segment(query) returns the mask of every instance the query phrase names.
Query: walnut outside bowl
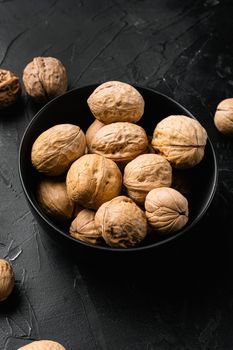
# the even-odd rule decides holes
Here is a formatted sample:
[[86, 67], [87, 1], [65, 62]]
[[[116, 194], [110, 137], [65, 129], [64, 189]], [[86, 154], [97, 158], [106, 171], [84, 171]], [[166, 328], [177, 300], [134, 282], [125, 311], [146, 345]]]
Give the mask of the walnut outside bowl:
[[[95, 257], [104, 259], [108, 256], [122, 257], [124, 256], [153, 255], [155, 250], [162, 246], [164, 247], [193, 229], [203, 216], [208, 208], [213, 199], [217, 184], [217, 166], [215, 153], [210, 139], [208, 138], [203, 160], [195, 167], [182, 173], [184, 178], [188, 178], [189, 185], [191, 189], [187, 189], [187, 196], [189, 203], [189, 220], [186, 226], [182, 229], [174, 234], [156, 239], [157, 240], [145, 239], [142, 245], [132, 248], [124, 249], [93, 245], [79, 241], [70, 236], [68, 232], [68, 227], [56, 223], [45, 214], [37, 203], [35, 192], [37, 181], [39, 176], [31, 164], [31, 151], [32, 145], [37, 137], [45, 130], [59, 123], [70, 123], [79, 125], [84, 132], [94, 120], [87, 104], [87, 99], [93, 91], [98, 85], [95, 84], [71, 90], [47, 103], [34, 117], [27, 127], [22, 138], [19, 153], [19, 175], [26, 198], [33, 214], [38, 222], [46, 232], [52, 235], [55, 240], [59, 241], [73, 251], [77, 257], [86, 258], [90, 259]], [[162, 119], [170, 115], [186, 115], [194, 118], [194, 116], [184, 107], [169, 97], [163, 94], [148, 88], [135, 86], [144, 98], [145, 102], [145, 110], [144, 114], [138, 123], [144, 128], [148, 135], [152, 135], [156, 124]]]

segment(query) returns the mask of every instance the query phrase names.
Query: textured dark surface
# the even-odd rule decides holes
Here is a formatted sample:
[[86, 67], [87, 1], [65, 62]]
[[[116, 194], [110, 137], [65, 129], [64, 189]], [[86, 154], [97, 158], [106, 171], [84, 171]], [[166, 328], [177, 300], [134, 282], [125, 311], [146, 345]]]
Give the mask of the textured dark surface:
[[16, 276], [16, 287], [11, 297], [0, 305], [0, 349], [14, 350], [34, 339], [53, 339], [59, 341], [69, 350], [168, 350], [172, 349], [187, 350], [230, 350], [233, 346], [233, 238], [233, 151], [232, 140], [225, 138], [218, 133], [213, 124], [213, 116], [216, 106], [221, 99], [233, 96], [233, 61], [232, 40], [233, 24], [232, 20], [233, 4], [232, 0], [183, 1], [179, 0], [117, 1], [74, 0], [58, 1], [0, 0], [0, 67], [11, 70], [21, 77], [23, 68], [35, 56], [47, 55], [59, 58], [67, 68], [70, 88], [112, 79], [154, 88], [172, 97], [184, 105], [202, 122], [213, 142], [219, 161], [219, 183], [215, 198], [205, 217], [194, 231], [169, 248], [156, 251], [153, 260], [131, 264], [95, 264], [79, 262], [47, 236], [34, 220], [25, 199], [18, 176], [17, 159], [19, 144], [25, 128], [38, 108], [29, 101], [24, 93], [20, 103], [11, 110], [0, 113], [0, 256], [11, 260]]

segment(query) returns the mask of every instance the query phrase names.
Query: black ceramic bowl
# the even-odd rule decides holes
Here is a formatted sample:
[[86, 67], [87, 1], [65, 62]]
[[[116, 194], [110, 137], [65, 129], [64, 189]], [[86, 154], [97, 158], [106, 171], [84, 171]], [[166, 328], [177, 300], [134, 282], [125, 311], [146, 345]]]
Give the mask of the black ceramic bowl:
[[[32, 145], [37, 137], [44, 131], [55, 124], [66, 123], [78, 124], [84, 132], [94, 120], [86, 102], [88, 97], [98, 85], [91, 85], [72, 90], [46, 104], [35, 116], [29, 124], [23, 136], [20, 147], [19, 154], [19, 172], [22, 185], [25, 194], [34, 215], [43, 228], [56, 239], [62, 241], [77, 252], [81, 256], [96, 256], [116, 255], [120, 256], [125, 255], [134, 255], [148, 253], [159, 246], [163, 246], [183, 235], [194, 227], [200, 220], [211, 203], [216, 188], [217, 180], [217, 167], [215, 154], [210, 140], [208, 138], [204, 157], [200, 164], [193, 168], [187, 171], [182, 173], [188, 181], [191, 190], [188, 194], [190, 216], [188, 224], [181, 230], [173, 235], [167, 236], [153, 240], [145, 240], [141, 246], [127, 249], [119, 249], [107, 247], [90, 245], [74, 239], [68, 233], [68, 227], [57, 224], [42, 211], [35, 198], [35, 191], [38, 175], [32, 166], [30, 158], [31, 150]], [[170, 98], [156, 91], [146, 88], [135, 86], [145, 99], [145, 112], [139, 123], [146, 131], [148, 135], [152, 135], [156, 124], [162, 119], [170, 115], [174, 115], [181, 114], [193, 117], [189, 111]]]

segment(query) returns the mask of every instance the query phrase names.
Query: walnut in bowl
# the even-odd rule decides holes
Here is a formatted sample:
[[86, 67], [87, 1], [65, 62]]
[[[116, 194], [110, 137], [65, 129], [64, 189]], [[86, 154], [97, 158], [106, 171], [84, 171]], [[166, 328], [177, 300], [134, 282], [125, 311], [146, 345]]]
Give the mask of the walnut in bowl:
[[123, 182], [127, 189], [127, 193], [129, 197], [135, 201], [139, 205], [143, 205], [146, 197], [147, 193], [154, 188], [166, 186], [168, 187], [171, 186], [172, 180], [172, 168], [169, 162], [165, 158], [160, 155], [156, 154], [144, 154], [140, 155], [126, 165], [124, 172]]
[[140, 154], [144, 153], [147, 149], [148, 145], [148, 141], [147, 136], [145, 130], [141, 126], [127, 122], [116, 122], [103, 126], [96, 132], [88, 146], [90, 153], [94, 153], [99, 154], [116, 162], [120, 163], [124, 162], [128, 162], [133, 159]]
[[74, 215], [75, 209], [75, 203], [68, 198], [66, 187], [66, 182], [56, 178], [44, 177], [38, 182], [36, 195], [38, 202], [46, 214], [51, 217], [60, 222], [70, 221]]
[[125, 196], [118, 196], [107, 202], [102, 205], [98, 210], [95, 217], [95, 222], [97, 229], [101, 234], [108, 245], [112, 247], [119, 248], [127, 248], [136, 246], [140, 244], [147, 235], [147, 222], [145, 214], [131, 199]]
[[119, 195], [121, 191], [122, 183], [122, 175], [117, 165], [111, 160], [96, 154], [86, 154], [72, 164], [67, 174], [66, 181], [68, 195], [71, 200], [88, 209], [97, 209], [104, 203]]
[[142, 96], [137, 89], [136, 90], [133, 86], [123, 82], [115, 81], [108, 81], [98, 86], [92, 93], [88, 98], [87, 102], [91, 111], [96, 118], [100, 121], [105, 124], [116, 122], [137, 122], [142, 116], [144, 112], [144, 100]]
[[94, 121], [89, 127], [86, 132], [86, 142], [88, 149], [90, 144], [91, 144], [92, 140], [97, 132], [98, 132], [98, 130], [102, 128], [105, 124], [104, 124], [97, 119], [94, 120]]
[[191, 168], [200, 163], [204, 155], [205, 146], [207, 141], [207, 133], [206, 131], [197, 120], [184, 115], [170, 115], [158, 123], [153, 133], [152, 146], [155, 150], [157, 152], [162, 155], [176, 168], [180, 168], [184, 169]]
[[172, 233], [178, 231], [184, 227], [188, 221], [189, 212], [187, 199], [179, 192], [172, 188], [165, 187], [161, 187], [152, 190], [147, 194], [145, 202], [146, 215], [150, 225], [154, 228], [157, 232], [165, 234]]
[[70, 165], [77, 159], [84, 154], [86, 146], [86, 142], [84, 133], [78, 125], [70, 124], [58, 124], [46, 130], [37, 137], [32, 146], [31, 155], [31, 160], [33, 165], [37, 171], [46, 175], [53, 176], [57, 176], [62, 174], [66, 172]]
[[69, 230], [70, 235], [76, 239], [92, 244], [101, 244], [103, 240], [101, 232], [97, 230], [97, 228], [95, 222], [95, 212], [92, 210], [86, 209], [84, 209], [80, 211], [72, 222], [70, 227]]

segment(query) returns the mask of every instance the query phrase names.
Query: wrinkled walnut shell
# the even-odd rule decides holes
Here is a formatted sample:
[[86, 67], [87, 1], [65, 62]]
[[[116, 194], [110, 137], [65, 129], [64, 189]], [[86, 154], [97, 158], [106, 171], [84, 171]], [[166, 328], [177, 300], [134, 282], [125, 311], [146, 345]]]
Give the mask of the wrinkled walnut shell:
[[38, 340], [40, 341], [35, 341], [29, 344], [22, 347], [18, 348], [18, 350], [66, 350], [62, 345], [57, 342], [49, 340]]
[[144, 154], [140, 155], [126, 165], [124, 172], [123, 182], [127, 189], [127, 193], [130, 198], [134, 200], [137, 204], [142, 205], [148, 192], [154, 188], [161, 187], [170, 187], [172, 182], [172, 168], [168, 161], [163, 157], [159, 155], [155, 154]]
[[67, 77], [65, 68], [61, 62], [57, 59], [52, 57], [37, 57], [25, 67], [23, 74], [23, 81], [25, 89], [29, 96], [30, 96], [36, 100], [43, 102], [51, 99], [64, 93], [67, 89]]
[[119, 162], [127, 162], [133, 159], [140, 154], [146, 151], [148, 146], [148, 141], [146, 133], [143, 128], [137, 125], [131, 123], [125, 122], [119, 122], [106, 125], [99, 129], [93, 137], [89, 145], [89, 152], [99, 154], [114, 161]]
[[156, 152], [162, 155], [176, 168], [190, 168], [195, 166], [202, 160], [207, 139], [207, 134], [205, 130], [197, 120], [183, 115], [171, 115], [157, 124], [153, 134], [152, 145]]
[[100, 233], [97, 229], [95, 223], [95, 212], [91, 210], [85, 209], [81, 210], [72, 222], [69, 231], [72, 237], [73, 237], [84, 242], [96, 245], [101, 243], [103, 239], [102, 240], [102, 236]]
[[75, 208], [75, 203], [68, 198], [66, 187], [66, 182], [53, 178], [46, 178], [41, 180], [38, 184], [37, 189], [37, 199], [39, 204], [45, 213], [51, 217], [59, 221], [68, 221], [72, 219]]
[[89, 127], [86, 132], [86, 138], [87, 148], [91, 142], [93, 138], [100, 128], [101, 128], [106, 124], [101, 123], [98, 119], [95, 119], [95, 120]]
[[0, 69], [0, 109], [6, 108], [7, 107], [15, 103], [21, 94], [21, 86], [18, 77], [13, 73], [7, 70]]
[[233, 136], [233, 98], [229, 98], [222, 101], [218, 104], [216, 112], [214, 118], [214, 122], [217, 129], [223, 134], [227, 136]]
[[132, 86], [126, 83], [121, 82], [117, 81], [109, 81], [104, 83], [97, 87], [94, 91], [89, 97], [87, 101], [90, 109], [94, 116], [103, 123], [107, 124], [115, 122], [136, 122], [140, 119], [144, 112], [144, 100], [140, 93]]
[[57, 176], [62, 174], [66, 172], [70, 165], [77, 159], [84, 154], [86, 146], [85, 136], [83, 132], [79, 126], [71, 124], [58, 124], [48, 129], [41, 134], [39, 136], [35, 141], [32, 147], [31, 158], [33, 166], [40, 172], [50, 176]]
[[86, 154], [72, 164], [67, 174], [66, 185], [67, 183], [67, 192], [70, 199], [76, 202], [85, 208], [92, 209], [96, 209], [105, 202], [119, 195], [122, 185], [122, 175], [117, 165], [111, 160], [96, 154]]
[[150, 225], [158, 232], [165, 234], [175, 232], [179, 230], [184, 227], [188, 220], [188, 202], [186, 198], [180, 193], [172, 188], [163, 187], [151, 190], [146, 197], [145, 204], [146, 216]]
[[13, 268], [9, 262], [3, 259], [0, 259], [0, 301], [3, 301], [8, 298], [8, 297], [11, 293], [14, 287], [14, 280], [15, 282]]
[[102, 235], [107, 245], [118, 248], [128, 248], [133, 247], [139, 245], [146, 236], [147, 232], [147, 222], [146, 217], [143, 211], [129, 198], [125, 196], [119, 196], [104, 204], [100, 207], [96, 213], [95, 220], [96, 226], [98, 230]]

